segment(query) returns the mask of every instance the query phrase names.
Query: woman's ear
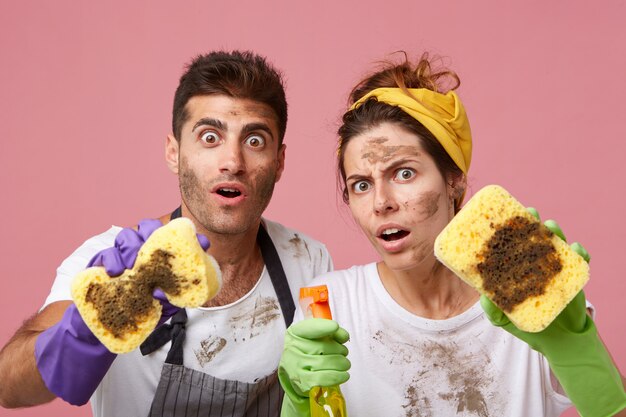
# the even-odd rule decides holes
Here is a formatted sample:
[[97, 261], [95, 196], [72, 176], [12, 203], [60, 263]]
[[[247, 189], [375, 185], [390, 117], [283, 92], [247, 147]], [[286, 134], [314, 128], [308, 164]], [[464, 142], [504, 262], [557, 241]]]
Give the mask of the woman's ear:
[[465, 174], [461, 174], [459, 175], [449, 175], [447, 182], [448, 195], [451, 200], [454, 201], [461, 197], [465, 193], [467, 186], [467, 178]]

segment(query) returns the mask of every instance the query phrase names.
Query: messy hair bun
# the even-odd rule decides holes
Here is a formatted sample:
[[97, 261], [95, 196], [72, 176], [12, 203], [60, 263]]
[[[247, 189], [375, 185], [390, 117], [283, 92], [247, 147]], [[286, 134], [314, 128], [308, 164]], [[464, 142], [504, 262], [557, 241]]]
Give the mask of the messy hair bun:
[[[350, 109], [342, 116], [342, 124], [338, 130], [339, 140], [337, 153], [338, 157], [338, 182], [344, 202], [349, 203], [348, 191], [346, 187], [346, 175], [344, 167], [344, 154], [345, 148], [351, 139], [384, 123], [393, 123], [416, 135], [424, 149], [434, 160], [437, 167], [444, 178], [462, 176], [463, 172], [454, 162], [438, 140], [434, 136], [424, 125], [405, 112], [399, 107], [378, 101], [376, 97], [370, 97], [355, 109]], [[434, 65], [440, 63], [441, 58], [430, 58], [429, 53], [424, 53], [415, 65], [409, 60], [406, 53], [402, 51], [404, 59], [400, 64], [387, 61], [381, 62], [378, 70], [360, 81], [352, 90], [348, 99], [348, 105], [352, 105], [373, 90], [380, 88], [401, 88], [407, 95], [412, 96], [408, 89], [424, 88], [443, 94], [460, 86], [460, 80], [456, 73], [444, 67]], [[463, 199], [462, 194], [455, 202], [455, 212], [459, 210]]]

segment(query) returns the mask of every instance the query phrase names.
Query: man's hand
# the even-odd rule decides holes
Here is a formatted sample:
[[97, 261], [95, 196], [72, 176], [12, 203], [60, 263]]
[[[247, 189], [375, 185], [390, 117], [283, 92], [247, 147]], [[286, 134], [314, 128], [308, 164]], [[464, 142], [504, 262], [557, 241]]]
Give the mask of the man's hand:
[[[108, 351], [87, 327], [74, 304], [68, 307], [62, 318], [57, 324], [42, 332], [37, 338], [35, 345], [35, 355], [37, 366], [47, 388], [57, 396], [74, 405], [81, 405], [86, 403], [94, 392], [111, 365], [116, 355]], [[157, 220], [141, 220], [137, 229], [125, 228], [116, 237], [114, 246], [97, 253], [88, 264], [88, 266], [103, 266], [109, 276], [114, 277], [123, 273], [125, 269], [132, 269], [140, 249], [151, 234], [163, 224]], [[163, 308], [159, 325], [177, 312], [178, 308], [170, 304], [161, 291], [157, 289], [154, 295], [161, 303]], [[208, 247], [208, 241], [205, 236], [198, 235], [198, 239], [205, 251]]]
[[348, 350], [344, 345], [349, 339], [348, 333], [332, 320], [313, 318], [293, 324], [287, 329], [284, 348], [278, 371], [279, 380], [286, 394], [283, 404], [281, 416], [285, 417], [310, 416], [309, 393], [312, 387], [338, 385], [347, 381], [349, 377], [347, 372], [351, 365], [347, 358]]

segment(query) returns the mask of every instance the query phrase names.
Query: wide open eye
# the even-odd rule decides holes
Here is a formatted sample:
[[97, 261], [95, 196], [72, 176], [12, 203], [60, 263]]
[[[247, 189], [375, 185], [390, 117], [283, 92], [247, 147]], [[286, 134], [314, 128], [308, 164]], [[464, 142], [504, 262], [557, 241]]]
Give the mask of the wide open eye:
[[200, 139], [205, 143], [210, 145], [215, 144], [219, 141], [219, 137], [217, 133], [213, 131], [206, 131], [201, 134]]
[[363, 180], [355, 182], [352, 186], [352, 188], [353, 192], [357, 194], [366, 192], [367, 191], [371, 188], [371, 186], [369, 182]]
[[262, 136], [258, 135], [252, 135], [248, 137], [247, 137], [244, 143], [251, 147], [255, 148], [259, 148], [264, 146], [265, 144], [265, 140]]
[[411, 169], [407, 168], [402, 168], [397, 171], [396, 170], [395, 179], [398, 180], [405, 181], [410, 179], [415, 176], [415, 171]]

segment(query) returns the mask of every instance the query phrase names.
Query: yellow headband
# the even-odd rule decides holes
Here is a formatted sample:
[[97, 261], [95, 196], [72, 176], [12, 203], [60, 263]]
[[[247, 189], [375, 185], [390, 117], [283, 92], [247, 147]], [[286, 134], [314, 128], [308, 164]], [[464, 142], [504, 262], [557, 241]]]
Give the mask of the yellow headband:
[[463, 105], [457, 95], [452, 90], [445, 95], [424, 88], [414, 89], [407, 89], [411, 96], [399, 88], [378, 88], [373, 90], [352, 105], [350, 110], [357, 108], [370, 97], [377, 97], [378, 101], [398, 107], [418, 121], [434, 135], [458, 167], [467, 175], [471, 160], [472, 142], [469, 122]]

